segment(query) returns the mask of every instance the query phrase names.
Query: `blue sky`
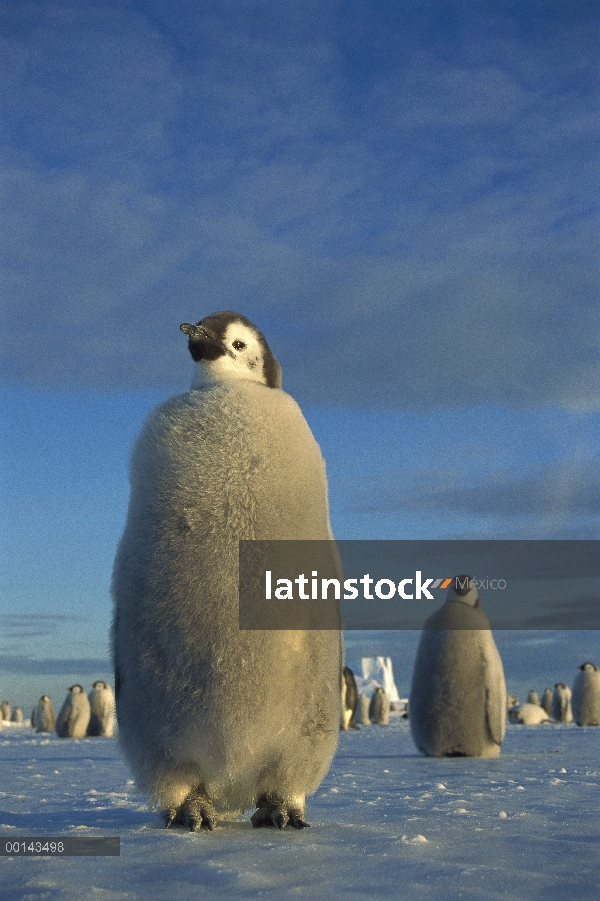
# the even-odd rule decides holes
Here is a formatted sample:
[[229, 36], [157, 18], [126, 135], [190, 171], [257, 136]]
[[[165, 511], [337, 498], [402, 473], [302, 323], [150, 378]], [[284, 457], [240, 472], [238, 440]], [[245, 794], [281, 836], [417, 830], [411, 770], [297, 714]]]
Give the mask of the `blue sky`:
[[2, 504], [1, 686], [32, 701], [55, 684], [57, 699], [74, 679], [106, 677], [110, 571], [127, 504], [126, 457], [144, 416], [159, 399], [188, 388], [192, 366], [178, 325], [224, 308], [241, 311], [262, 328], [283, 368], [284, 387], [300, 402], [328, 460], [334, 533], [341, 538], [477, 537], [599, 538], [600, 400], [598, 265], [597, 5], [591, 2], [301, 2], [238, 0], [234, 2], [0, 2], [1, 101]]

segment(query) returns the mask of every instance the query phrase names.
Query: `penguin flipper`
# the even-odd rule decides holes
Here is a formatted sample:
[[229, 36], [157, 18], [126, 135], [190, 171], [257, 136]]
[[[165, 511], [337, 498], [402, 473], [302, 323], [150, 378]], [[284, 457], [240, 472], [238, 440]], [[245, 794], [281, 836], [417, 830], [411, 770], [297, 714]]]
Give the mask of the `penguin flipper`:
[[297, 829], [311, 826], [305, 819], [305, 803], [291, 803], [271, 798], [262, 797], [258, 800], [257, 809], [251, 818], [253, 828], [270, 827], [275, 826], [281, 830], [288, 824]]
[[506, 688], [502, 664], [500, 656], [495, 644], [486, 649], [485, 683], [486, 705], [486, 720], [489, 733], [495, 744], [500, 746], [504, 738], [506, 727]]

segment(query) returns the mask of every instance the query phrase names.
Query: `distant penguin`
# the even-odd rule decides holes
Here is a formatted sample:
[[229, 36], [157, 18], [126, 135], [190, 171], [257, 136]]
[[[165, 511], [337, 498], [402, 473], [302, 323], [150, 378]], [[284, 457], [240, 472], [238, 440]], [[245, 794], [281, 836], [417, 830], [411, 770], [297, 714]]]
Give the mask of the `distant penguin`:
[[0, 707], [1, 716], [3, 721], [9, 722], [11, 715], [11, 709], [10, 705], [7, 701], [3, 701]]
[[589, 726], [600, 725], [600, 672], [595, 663], [587, 662], [580, 667], [580, 671], [577, 675], [573, 686], [572, 697], [572, 710], [573, 718], [578, 726]]
[[306, 796], [314, 793], [327, 772], [337, 746], [341, 713], [342, 644], [340, 630], [241, 630], [239, 626], [238, 569], [240, 539], [331, 541], [325, 467], [321, 452], [296, 402], [281, 390], [281, 370], [263, 335], [248, 319], [231, 311], [208, 316], [196, 325], [182, 324], [196, 369], [191, 392], [168, 399], [150, 415], [134, 448], [130, 469], [131, 492], [127, 521], [113, 569], [115, 690], [121, 747], [140, 787], [161, 810], [166, 827], [179, 823], [193, 831], [213, 828], [218, 815], [258, 806], [251, 819], [253, 826], [305, 827]]
[[573, 723], [573, 718], [571, 706], [571, 690], [565, 683], [557, 683], [554, 688], [551, 714], [553, 719], [558, 722], [569, 723]]
[[553, 698], [553, 690], [549, 687], [545, 688], [541, 702], [541, 706], [549, 716], [552, 716]]
[[536, 705], [541, 706], [541, 702], [538, 693], [534, 690], [530, 690], [527, 699], [527, 703]]
[[360, 722], [361, 725], [371, 725], [371, 720], [369, 715], [370, 705], [370, 701], [369, 697], [365, 694], [361, 692], [359, 696]]
[[543, 708], [538, 704], [527, 702], [527, 703], [513, 707], [509, 713], [509, 718], [512, 723], [531, 725], [535, 725], [549, 722], [550, 718]]
[[349, 667], [345, 666], [342, 675], [342, 715], [341, 728], [344, 732], [350, 728], [355, 729], [361, 728], [355, 723], [355, 716], [358, 703], [358, 694], [356, 682], [353, 672]]
[[13, 709], [11, 716], [11, 722], [16, 723], [23, 723], [23, 713], [21, 708], [16, 705]]
[[507, 694], [506, 711], [508, 716], [510, 710], [514, 707], [519, 705], [515, 696], [511, 694]]
[[385, 691], [381, 686], [375, 689], [371, 698], [369, 709], [369, 719], [375, 724], [389, 724], [390, 705], [389, 700]]
[[35, 727], [37, 733], [51, 732], [54, 731], [56, 723], [56, 714], [51, 700], [48, 695], [42, 695], [39, 700], [35, 715]]
[[479, 605], [479, 594], [470, 576], [458, 576], [453, 581], [443, 606], [428, 619], [420, 638], [414, 665], [409, 701], [409, 723], [416, 746], [424, 754], [435, 757], [448, 756], [495, 757], [499, 755], [506, 728], [506, 690], [502, 662], [491, 632], [489, 622]]
[[105, 681], [95, 681], [88, 696], [90, 707], [90, 718], [87, 730], [89, 736], [113, 737], [115, 727], [115, 699], [111, 688]]
[[82, 686], [77, 684], [71, 687], [56, 720], [55, 731], [59, 738], [80, 738], [86, 735], [90, 717], [90, 705], [86, 694]]
[[31, 727], [35, 729], [36, 725], [36, 708], [35, 706], [32, 710], [30, 720]]

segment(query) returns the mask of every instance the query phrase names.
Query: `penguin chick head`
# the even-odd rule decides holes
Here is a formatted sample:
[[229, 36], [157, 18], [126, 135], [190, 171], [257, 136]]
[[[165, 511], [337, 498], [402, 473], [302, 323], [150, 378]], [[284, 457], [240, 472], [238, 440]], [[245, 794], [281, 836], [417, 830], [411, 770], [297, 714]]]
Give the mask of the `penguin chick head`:
[[230, 380], [243, 379], [255, 381], [272, 388], [281, 388], [281, 368], [262, 333], [245, 316], [229, 311], [209, 315], [195, 325], [184, 323], [179, 327], [189, 337], [188, 346], [191, 355], [197, 365], [192, 385], [192, 389]]
[[76, 694], [81, 693], [83, 692], [83, 688], [81, 685], [77, 684], [70, 687], [69, 690], [72, 694]]
[[581, 671], [592, 672], [599, 672], [598, 668], [594, 663], [590, 662], [587, 662], [580, 666]]
[[459, 575], [453, 579], [448, 591], [447, 598], [447, 602], [459, 602], [472, 607], [479, 607], [479, 596], [476, 584], [470, 575]]
[[100, 681], [100, 680], [93, 683], [92, 688], [97, 689], [105, 689], [109, 686], [103, 681]]

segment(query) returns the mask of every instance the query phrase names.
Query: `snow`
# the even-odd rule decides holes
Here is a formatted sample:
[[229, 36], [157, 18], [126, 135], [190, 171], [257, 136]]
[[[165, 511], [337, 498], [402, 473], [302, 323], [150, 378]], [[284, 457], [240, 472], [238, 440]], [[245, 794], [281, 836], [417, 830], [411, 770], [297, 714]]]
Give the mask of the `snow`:
[[121, 836], [121, 857], [42, 859], [2, 857], [1, 897], [14, 901], [78, 901], [82, 896], [109, 901], [175, 898], [184, 901], [218, 896], [230, 899], [292, 898], [354, 901], [403, 898], [407, 901], [521, 899], [528, 901], [597, 901], [600, 858], [600, 728], [581, 728], [571, 724], [526, 726], [509, 724], [500, 759], [427, 759], [415, 753], [407, 720], [392, 714], [389, 726], [366, 726], [343, 734], [331, 770], [307, 808], [311, 830], [253, 830], [247, 814], [232, 822], [220, 822], [213, 833], [192, 834], [182, 829], [165, 830], [131, 780], [113, 738], [60, 739], [53, 735], [36, 735], [27, 724], [5, 724], [0, 736], [0, 835], [4, 838], [20, 835]]

